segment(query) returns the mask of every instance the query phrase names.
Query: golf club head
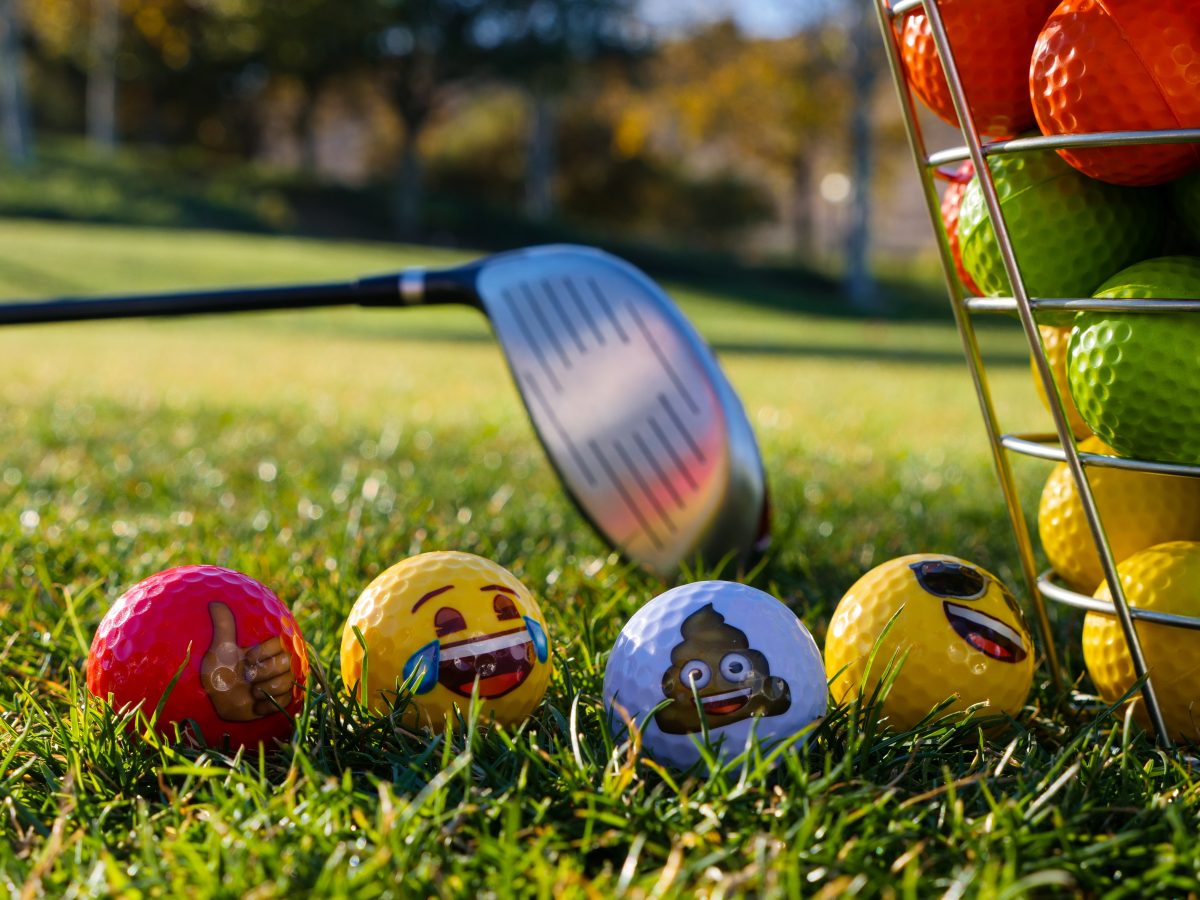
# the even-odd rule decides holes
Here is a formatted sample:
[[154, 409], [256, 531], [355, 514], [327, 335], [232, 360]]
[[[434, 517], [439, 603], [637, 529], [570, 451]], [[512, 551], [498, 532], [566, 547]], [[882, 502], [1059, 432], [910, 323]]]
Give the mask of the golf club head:
[[[762, 458], [745, 411], [707, 344], [659, 286], [632, 265], [594, 248], [563, 245], [541, 247], [494, 256], [470, 266], [478, 301], [490, 319], [539, 438], [567, 490], [584, 515], [611, 545], [648, 570], [665, 576], [694, 561], [744, 563], [767, 542], [767, 493]], [[427, 284], [432, 288], [440, 279], [430, 272]]]

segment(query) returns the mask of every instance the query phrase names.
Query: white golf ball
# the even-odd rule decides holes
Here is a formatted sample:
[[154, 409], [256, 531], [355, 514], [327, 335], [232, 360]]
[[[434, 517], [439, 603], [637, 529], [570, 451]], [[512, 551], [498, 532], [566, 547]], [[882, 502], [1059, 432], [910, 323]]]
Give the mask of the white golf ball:
[[651, 600], [630, 619], [618, 637], [607, 664], [603, 689], [604, 703], [615, 733], [624, 734], [632, 722], [641, 728], [643, 746], [657, 759], [684, 770], [699, 761], [702, 736], [701, 713], [721, 758], [728, 759], [743, 752], [752, 730], [767, 747], [791, 736], [823, 716], [827, 708], [827, 684], [821, 655], [809, 631], [781, 601], [750, 586], [722, 581], [704, 581], [677, 587]]

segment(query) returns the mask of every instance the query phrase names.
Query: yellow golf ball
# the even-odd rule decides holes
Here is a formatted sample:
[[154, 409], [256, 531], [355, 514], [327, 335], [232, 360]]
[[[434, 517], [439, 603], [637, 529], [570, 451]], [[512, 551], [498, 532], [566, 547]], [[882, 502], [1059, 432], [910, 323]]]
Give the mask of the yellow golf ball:
[[[1052, 370], [1058, 392], [1062, 398], [1069, 425], [1075, 438], [1080, 440], [1091, 435], [1091, 430], [1080, 414], [1069, 391], [1067, 377], [1067, 354], [1071, 330], [1071, 326], [1038, 325], [1046, 356]], [[1049, 399], [1032, 358], [1030, 363], [1034, 386], [1045, 408], [1049, 411]]]
[[[1166, 724], [1174, 741], [1200, 743], [1200, 634], [1192, 630], [1168, 625], [1140, 622], [1136, 626], [1146, 663]], [[1138, 608], [1180, 615], [1200, 616], [1200, 542], [1178, 541], [1157, 545], [1130, 556], [1117, 567], [1127, 602]], [[1132, 660], [1118, 620], [1113, 615], [1089, 612], [1085, 618], [1082, 641], [1085, 664], [1101, 697], [1110, 705], [1120, 699], [1136, 681]], [[1139, 693], [1133, 700], [1136, 716], [1144, 727], [1150, 727]], [[1097, 599], [1112, 600], [1107, 583], [1095, 592]]]
[[[1095, 467], [1091, 467], [1088, 474], [1109, 542], [1118, 563], [1138, 551], [1167, 541], [1200, 539], [1200, 479]], [[1044, 550], [1056, 573], [1074, 590], [1087, 594], [1092, 594], [1103, 579], [1103, 571], [1075, 484], [1065, 463], [1060, 463], [1054, 468], [1045, 485], [1039, 506], [1038, 528]], [[1080, 451], [1111, 455], [1116, 453], [1098, 438], [1092, 437], [1080, 444]]]
[[347, 619], [341, 643], [341, 667], [345, 685], [376, 713], [387, 714], [393, 707], [403, 684], [413, 691], [405, 722], [440, 732], [455, 706], [465, 711], [474, 692], [479, 697], [482, 718], [511, 726], [523, 722], [542, 701], [553, 667], [544, 619], [533, 595], [510, 572], [493, 562], [466, 552], [428, 552], [402, 561], [379, 575], [358, 598]]
[[[905, 657], [881, 710], [891, 728], [910, 729], [950, 696], [955, 700], [944, 712], [960, 711], [983, 701], [989, 704], [988, 713], [1017, 713], [1031, 688], [1034, 661], [1031, 635], [1017, 601], [1002, 583], [987, 571], [955, 557], [935, 554], [917, 554], [891, 560], [870, 571], [856, 582], [841, 600], [830, 623], [825, 646], [825, 664], [834, 697], [843, 702], [857, 695], [865, 677], [864, 698], [870, 698], [891, 662]], [[868, 661], [877, 641], [879, 646], [869, 672]], [[880, 637], [894, 616], [895, 620], [885, 636]]]

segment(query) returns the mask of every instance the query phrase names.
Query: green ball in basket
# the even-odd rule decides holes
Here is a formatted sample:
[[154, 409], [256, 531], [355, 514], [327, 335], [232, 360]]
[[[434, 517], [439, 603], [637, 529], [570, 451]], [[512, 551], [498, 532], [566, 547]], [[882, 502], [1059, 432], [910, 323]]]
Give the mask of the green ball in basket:
[[[1089, 179], [1066, 164], [1053, 152], [1035, 151], [994, 156], [990, 166], [1028, 295], [1041, 298], [1088, 297], [1109, 277], [1132, 263], [1160, 252], [1164, 220], [1162, 195], [1156, 190], [1118, 187]], [[964, 265], [980, 289], [988, 296], [1008, 296], [1012, 293], [977, 175], [968, 186], [962, 202], [958, 231]], [[1068, 324], [1071, 315], [1039, 315], [1043, 324]]]
[[[1127, 313], [1089, 312], [1078, 314], [1068, 350], [1068, 386], [1081, 414], [1095, 433], [1121, 456], [1173, 463], [1200, 464], [1200, 313]], [[1143, 261], [1127, 268], [1102, 284], [1095, 297], [1130, 300], [1130, 309], [1135, 311], [1139, 298], [1200, 299], [1200, 257], [1174, 256]]]

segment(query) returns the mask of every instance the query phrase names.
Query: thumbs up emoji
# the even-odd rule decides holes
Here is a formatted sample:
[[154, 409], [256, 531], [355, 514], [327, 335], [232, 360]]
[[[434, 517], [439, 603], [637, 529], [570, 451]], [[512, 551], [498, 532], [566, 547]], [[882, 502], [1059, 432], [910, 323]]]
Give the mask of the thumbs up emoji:
[[240, 647], [237, 638], [237, 625], [233, 613], [224, 602], [209, 602], [208, 609], [212, 625], [211, 643], [201, 662], [201, 682], [218, 716], [225, 721], [246, 722], [265, 717], [287, 708], [292, 701], [296, 683], [291, 658], [278, 635], [252, 647]]

